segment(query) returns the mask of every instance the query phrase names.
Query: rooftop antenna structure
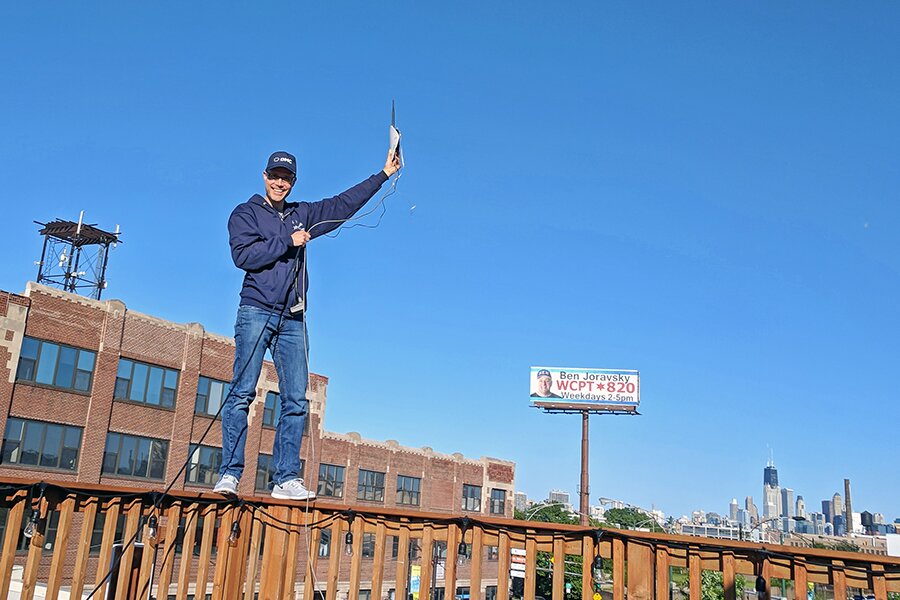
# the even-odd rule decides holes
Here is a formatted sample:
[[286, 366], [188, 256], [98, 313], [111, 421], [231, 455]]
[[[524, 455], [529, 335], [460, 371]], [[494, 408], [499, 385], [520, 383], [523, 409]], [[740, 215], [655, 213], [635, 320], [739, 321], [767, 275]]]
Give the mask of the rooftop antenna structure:
[[110, 249], [115, 247], [119, 242], [120, 231], [118, 224], [112, 233], [99, 229], [95, 225], [84, 223], [84, 211], [80, 211], [78, 223], [59, 219], [46, 223], [34, 222], [42, 227], [39, 232], [44, 238], [41, 260], [35, 263], [38, 267], [37, 283], [57, 287], [65, 291], [82, 294], [99, 301], [103, 291], [107, 286], [105, 275]]

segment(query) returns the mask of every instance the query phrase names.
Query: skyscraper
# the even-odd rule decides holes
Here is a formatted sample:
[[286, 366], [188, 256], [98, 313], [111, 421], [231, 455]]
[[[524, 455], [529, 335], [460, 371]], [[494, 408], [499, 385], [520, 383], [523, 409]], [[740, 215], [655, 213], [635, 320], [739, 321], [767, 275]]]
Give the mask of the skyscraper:
[[794, 509], [793, 490], [790, 488], [781, 488], [781, 502], [782, 508], [780, 516], [790, 518], [794, 516]]
[[756, 506], [753, 502], [752, 496], [746, 496], [745, 501], [745, 509], [749, 518], [751, 522], [757, 522], [759, 519], [759, 515], [758, 510]]
[[796, 516], [806, 518], [807, 516], [805, 505], [805, 501], [804, 501], [803, 497], [798, 495], [796, 501]]
[[737, 502], [736, 498], [733, 498], [729, 506], [729, 517], [732, 522], [736, 522], [738, 517], [739, 506]]
[[835, 513], [834, 508], [833, 500], [823, 500], [821, 504], [822, 504], [822, 513], [824, 514], [825, 522], [833, 523], [833, 518]]
[[836, 492], [833, 496], [832, 501], [832, 517], [831, 521], [834, 525], [834, 518], [835, 516], [844, 514], [844, 503], [840, 494]]
[[763, 504], [763, 516], [768, 519], [779, 516], [781, 512], [780, 508], [781, 502], [781, 498], [779, 492], [777, 470], [771, 458], [764, 470], [764, 475], [763, 496], [762, 500]]

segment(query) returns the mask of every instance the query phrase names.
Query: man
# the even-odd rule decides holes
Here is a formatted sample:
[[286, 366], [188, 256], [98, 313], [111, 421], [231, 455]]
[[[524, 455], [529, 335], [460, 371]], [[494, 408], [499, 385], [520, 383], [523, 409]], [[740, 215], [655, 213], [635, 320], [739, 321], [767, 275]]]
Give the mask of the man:
[[531, 394], [531, 397], [554, 398], [559, 398], [561, 397], [551, 391], [552, 379], [550, 371], [546, 369], [542, 369], [537, 372], [537, 380], [538, 388], [537, 392]]
[[299, 477], [301, 441], [308, 413], [306, 393], [308, 374], [306, 327], [304, 316], [307, 285], [305, 258], [305, 246], [312, 239], [334, 230], [358, 211], [400, 167], [399, 159], [390, 152], [383, 170], [337, 196], [317, 202], [286, 202], [296, 182], [297, 166], [295, 157], [287, 152], [275, 152], [270, 156], [263, 175], [266, 196], [255, 195], [235, 208], [228, 221], [232, 257], [236, 266], [245, 271], [235, 329], [235, 355], [232, 386], [222, 411], [223, 460], [215, 492], [237, 496], [238, 484], [244, 469], [248, 409], [256, 395], [256, 387], [266, 350], [270, 351], [278, 374], [281, 405], [273, 449], [273, 497], [284, 499], [310, 499], [315, 497]]

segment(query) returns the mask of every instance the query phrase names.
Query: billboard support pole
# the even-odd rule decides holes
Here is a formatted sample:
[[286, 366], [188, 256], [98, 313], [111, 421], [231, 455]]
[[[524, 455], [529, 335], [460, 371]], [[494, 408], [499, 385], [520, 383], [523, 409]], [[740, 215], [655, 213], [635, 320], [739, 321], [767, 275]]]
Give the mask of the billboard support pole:
[[585, 410], [582, 413], [582, 432], [581, 455], [580, 514], [580, 523], [583, 527], [589, 525], [588, 517], [589, 509], [589, 482], [588, 467], [589, 429], [589, 411]]

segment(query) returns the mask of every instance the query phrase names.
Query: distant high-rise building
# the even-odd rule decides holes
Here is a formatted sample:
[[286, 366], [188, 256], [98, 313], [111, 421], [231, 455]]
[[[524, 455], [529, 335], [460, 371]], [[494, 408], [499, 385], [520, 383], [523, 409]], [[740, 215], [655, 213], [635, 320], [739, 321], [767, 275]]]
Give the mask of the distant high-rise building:
[[752, 496], [747, 496], [745, 499], [745, 509], [751, 522], [751, 523], [759, 521], [759, 515], [758, 510], [756, 506], [753, 502]]
[[844, 503], [840, 494], [836, 492], [833, 496], [832, 501], [832, 524], [834, 521], [834, 517], [840, 514], [844, 514]]
[[514, 497], [514, 506], [516, 510], [524, 512], [527, 507], [527, 495], [523, 492], [515, 492]]
[[822, 504], [822, 513], [824, 514], [826, 522], [833, 522], [834, 512], [834, 506], [832, 500], [823, 500], [821, 504]]
[[768, 465], [764, 468], [764, 485], [772, 487], [778, 487], [778, 477], [777, 470], [773, 462], [770, 461]]
[[763, 503], [763, 516], [768, 519], [779, 516], [780, 510], [781, 498], [779, 492], [777, 469], [771, 459], [764, 470], [764, 479], [762, 503]]
[[794, 509], [793, 490], [790, 488], [781, 488], [781, 502], [782, 508], [780, 516], [790, 518], [794, 516]]
[[740, 509], [738, 504], [736, 498], [733, 498], [729, 506], [729, 517], [732, 522], [737, 522], [737, 516]]
[[548, 502], [566, 504], [564, 505], [570, 506], [569, 496], [568, 492], [566, 492], [559, 490], [550, 490], [548, 497]]
[[805, 518], [807, 517], [805, 503], [803, 497], [798, 495], [796, 501], [796, 516]]
[[846, 522], [845, 518], [843, 514], [836, 514], [834, 517], [833, 527], [834, 535], [841, 536], [847, 535]]
[[884, 524], [885, 522], [883, 513], [879, 513], [877, 512], [873, 514], [873, 523], [877, 525], [878, 524]]

